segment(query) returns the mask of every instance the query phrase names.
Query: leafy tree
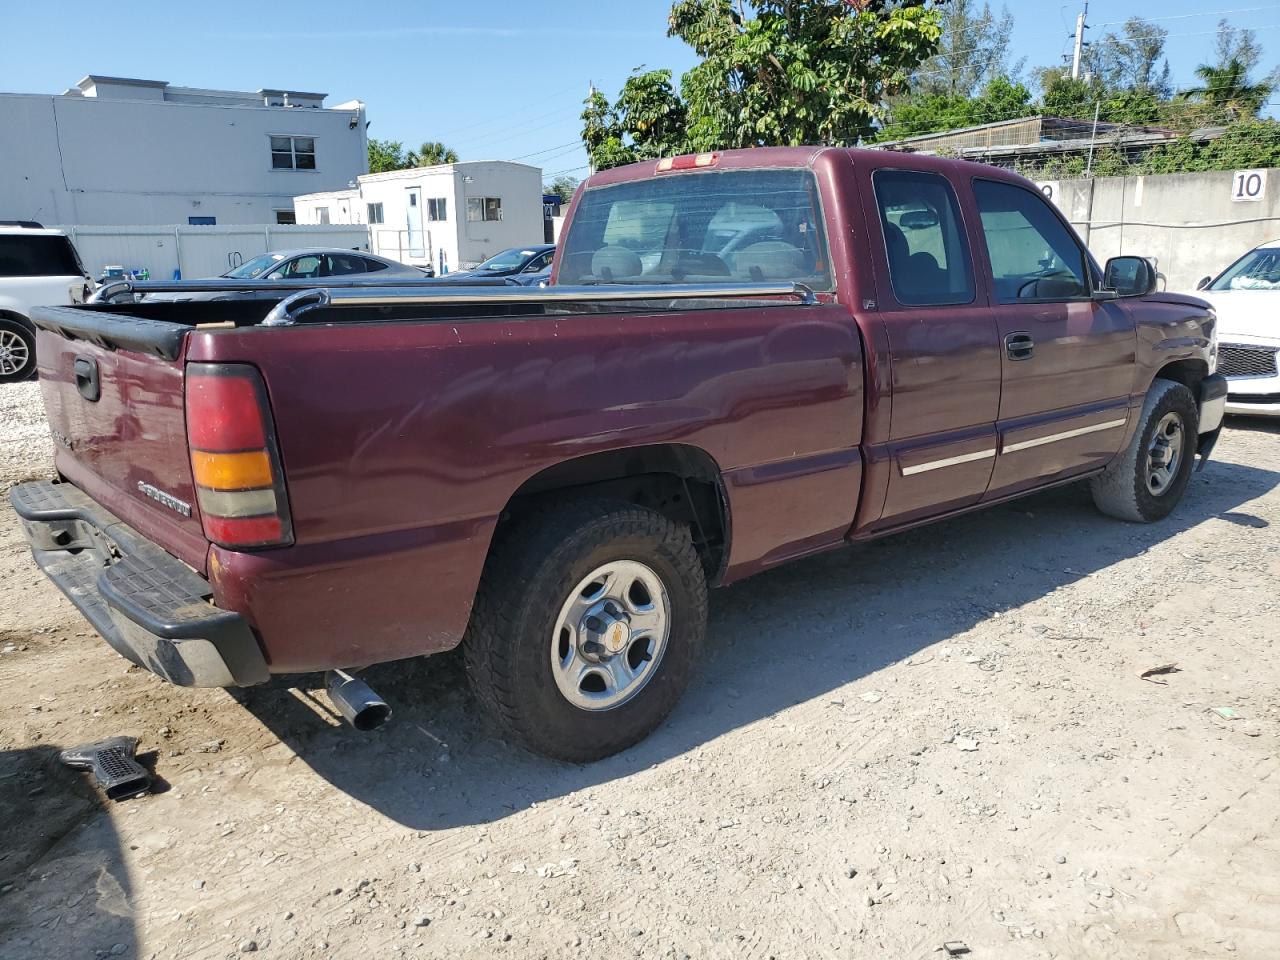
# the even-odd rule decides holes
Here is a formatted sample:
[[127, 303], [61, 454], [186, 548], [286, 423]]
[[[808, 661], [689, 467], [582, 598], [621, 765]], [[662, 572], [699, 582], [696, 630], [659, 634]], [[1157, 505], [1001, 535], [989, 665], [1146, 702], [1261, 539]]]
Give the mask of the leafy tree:
[[417, 151], [407, 154], [411, 166], [420, 167], [457, 163], [459, 159], [457, 152], [439, 141], [429, 141], [421, 144]]
[[702, 60], [682, 81], [689, 116], [699, 125], [702, 142], [725, 148], [763, 145], [852, 144], [885, 114], [885, 97], [899, 91], [919, 65], [935, 52], [941, 33], [941, 16], [936, 6], [920, 0], [756, 0], [749, 7], [726, 0], [675, 0], [669, 21], [669, 34], [688, 43]]
[[369, 139], [367, 144], [369, 173], [377, 173], [408, 168], [414, 165], [407, 157], [401, 142], [388, 140]]
[[1213, 65], [1220, 68], [1225, 67], [1233, 61], [1238, 61], [1244, 68], [1247, 73], [1251, 73], [1261, 60], [1262, 50], [1256, 39], [1256, 32], [1246, 28], [1233, 28], [1225, 18], [1218, 23], [1215, 45], [1215, 60]]
[[1122, 36], [1110, 31], [1090, 47], [1084, 66], [1105, 89], [1148, 92], [1160, 99], [1168, 99], [1172, 93], [1171, 73], [1164, 52], [1168, 30], [1134, 15], [1124, 22]]
[[930, 0], [755, 0], [749, 5], [728, 0], [674, 0], [669, 21], [669, 34], [690, 44], [701, 61], [682, 76], [677, 95], [668, 70], [634, 71], [614, 104], [594, 90], [583, 111], [583, 141], [596, 168], [678, 152], [767, 145], [854, 144], [886, 115], [885, 98], [903, 89], [912, 73], [934, 52], [941, 32], [940, 13]]
[[605, 169], [626, 164], [636, 160], [633, 151], [623, 143], [623, 129], [617, 113], [602, 92], [593, 89], [584, 103], [582, 138], [593, 169]]
[[905, 99], [893, 109], [892, 119], [876, 133], [876, 141], [896, 140], [922, 134], [1024, 117], [1035, 112], [1030, 89], [1003, 76], [997, 76], [988, 82], [977, 97], [937, 92]]
[[613, 108], [623, 132], [632, 145], [632, 152], [635, 160], [652, 159], [682, 151], [684, 147], [686, 119], [686, 107], [671, 85], [672, 72], [665, 69], [642, 72], [644, 68], [636, 68], [625, 82]]
[[580, 182], [577, 178], [566, 175], [562, 175], [543, 187], [544, 193], [557, 195], [564, 205], [570, 202]]
[[[980, 11], [972, 0], [952, 0], [941, 12], [941, 36], [937, 52], [923, 62], [912, 78], [912, 90], [915, 95], [945, 94], [971, 97], [991, 78], [1010, 75], [1007, 64], [1014, 19], [1006, 7], [1002, 7], [999, 15], [993, 14], [989, 2], [984, 2]], [[1015, 78], [1020, 69], [1020, 62], [1011, 73]]]
[[1272, 84], [1266, 81], [1255, 83], [1250, 82], [1248, 69], [1243, 62], [1237, 59], [1232, 59], [1226, 63], [1219, 65], [1201, 64], [1195, 72], [1202, 85], [1181, 92], [1181, 96], [1190, 101], [1204, 104], [1228, 121], [1256, 118], [1272, 92]]

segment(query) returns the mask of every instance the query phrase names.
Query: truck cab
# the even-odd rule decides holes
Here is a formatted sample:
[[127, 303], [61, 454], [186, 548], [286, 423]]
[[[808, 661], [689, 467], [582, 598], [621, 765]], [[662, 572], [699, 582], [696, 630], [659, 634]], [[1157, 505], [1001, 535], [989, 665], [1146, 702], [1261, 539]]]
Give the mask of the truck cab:
[[700, 660], [708, 590], [794, 559], [998, 503], [1061, 483], [1087, 481], [1102, 512], [1129, 522], [1158, 522], [1175, 508], [1220, 431], [1226, 384], [1215, 373], [1215, 315], [1201, 299], [1155, 291], [1155, 269], [1137, 256], [1097, 264], [1056, 209], [1023, 177], [978, 164], [898, 153], [818, 147], [725, 151], [652, 161], [594, 174], [575, 195], [547, 288], [466, 288], [438, 283], [325, 285], [254, 301], [136, 302], [134, 295], [176, 286], [140, 283], [116, 301], [36, 311], [42, 386], [55, 439], [57, 477], [13, 491], [39, 563], [119, 651], [174, 683], [241, 686], [277, 674], [345, 670], [462, 646], [478, 701], [510, 736], [548, 755], [581, 762], [622, 750], [648, 734], [672, 709]]

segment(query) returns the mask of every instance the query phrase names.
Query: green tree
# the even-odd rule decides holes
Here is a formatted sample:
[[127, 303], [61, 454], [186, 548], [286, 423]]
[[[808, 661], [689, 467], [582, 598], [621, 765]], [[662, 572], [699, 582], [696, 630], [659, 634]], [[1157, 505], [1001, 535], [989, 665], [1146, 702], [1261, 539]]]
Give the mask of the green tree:
[[1121, 35], [1111, 31], [1090, 46], [1084, 65], [1086, 71], [1092, 75], [1107, 90], [1147, 92], [1160, 99], [1168, 99], [1172, 94], [1170, 69], [1164, 52], [1168, 30], [1140, 17], [1132, 16], [1124, 23]]
[[1235, 28], [1224, 18], [1218, 22], [1215, 46], [1215, 60], [1213, 65], [1221, 68], [1233, 61], [1239, 61], [1247, 73], [1251, 73], [1258, 65], [1261, 59], [1262, 51], [1257, 41], [1255, 31], [1245, 28]]
[[[911, 87], [914, 95], [947, 94], [972, 97], [991, 78], [1010, 74], [1007, 64], [1014, 18], [1004, 6], [998, 15], [993, 13], [988, 2], [984, 2], [980, 10], [972, 0], [952, 0], [941, 12], [941, 36], [937, 52], [923, 62], [912, 78]], [[1015, 78], [1021, 67], [1019, 63], [1012, 72]]]
[[369, 173], [377, 173], [408, 168], [415, 165], [407, 159], [402, 142], [387, 140], [369, 139], [367, 145]]
[[688, 116], [699, 128], [699, 141], [724, 148], [764, 145], [853, 144], [886, 114], [885, 98], [904, 88], [911, 74], [936, 51], [941, 33], [941, 16], [936, 5], [923, 0], [757, 0], [748, 7], [728, 0], [675, 0], [669, 21], [669, 34], [688, 43], [702, 60], [681, 82]]
[[418, 150], [407, 154], [411, 166], [422, 167], [456, 163], [459, 159], [457, 152], [438, 141], [423, 142]]
[[918, 97], [906, 98], [894, 108], [891, 120], [878, 131], [875, 140], [880, 141], [896, 140], [923, 134], [1024, 117], [1034, 113], [1031, 91], [1024, 85], [998, 75], [990, 80], [976, 97], [945, 93], [928, 93]]
[[941, 31], [939, 10], [931, 0], [755, 0], [750, 5], [729, 0], [674, 0], [667, 32], [692, 46], [701, 61], [683, 75], [676, 93], [668, 70], [633, 71], [615, 103], [593, 90], [582, 114], [584, 143], [596, 169], [678, 152], [770, 145], [854, 144], [887, 114], [886, 98], [906, 88], [910, 75], [935, 51]]
[[1233, 58], [1225, 64], [1217, 65], [1203, 64], [1196, 68], [1196, 74], [1202, 85], [1182, 91], [1181, 97], [1192, 102], [1205, 104], [1214, 113], [1229, 121], [1245, 120], [1256, 118], [1272, 92], [1272, 84], [1266, 81], [1255, 83], [1250, 82], [1249, 71], [1242, 61]]
[[554, 181], [543, 185], [544, 193], [558, 195], [563, 205], [570, 202], [580, 182], [577, 178], [565, 175], [557, 177]]
[[623, 129], [617, 113], [604, 94], [593, 89], [584, 103], [582, 137], [592, 168], [598, 170], [623, 165], [635, 161], [631, 148], [623, 144]]

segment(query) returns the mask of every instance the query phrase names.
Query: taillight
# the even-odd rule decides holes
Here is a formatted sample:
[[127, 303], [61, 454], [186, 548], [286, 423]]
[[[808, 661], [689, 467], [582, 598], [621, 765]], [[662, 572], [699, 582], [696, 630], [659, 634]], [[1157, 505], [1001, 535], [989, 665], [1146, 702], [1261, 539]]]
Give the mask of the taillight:
[[192, 469], [205, 536], [212, 542], [232, 549], [286, 545], [294, 542], [280, 459], [264, 385], [256, 368], [242, 364], [191, 363], [186, 366], [186, 422]]

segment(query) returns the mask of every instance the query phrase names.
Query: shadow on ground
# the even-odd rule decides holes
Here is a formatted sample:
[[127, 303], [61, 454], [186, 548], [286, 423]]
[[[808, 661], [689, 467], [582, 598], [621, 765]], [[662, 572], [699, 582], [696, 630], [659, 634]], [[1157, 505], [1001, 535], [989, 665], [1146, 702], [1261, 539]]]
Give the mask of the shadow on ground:
[[[88, 784], [86, 777], [61, 765], [56, 747], [46, 746], [0, 752], [0, 958], [95, 956], [96, 951], [127, 957], [136, 956], [137, 939], [133, 917], [130, 882], [112, 819], [103, 809], [104, 799]], [[57, 881], [45, 883], [56, 871]]]
[[1070, 486], [873, 543], [794, 563], [713, 593], [707, 647], [700, 673], [671, 719], [643, 743], [622, 754], [583, 768], [547, 761], [500, 741], [485, 727], [465, 686], [457, 654], [372, 668], [363, 675], [396, 710], [390, 725], [373, 735], [318, 724], [313, 708], [279, 687], [240, 691], [236, 697], [318, 774], [354, 798], [409, 828], [430, 829], [496, 820], [538, 801], [606, 782], [689, 751], [743, 725], [761, 721], [794, 704], [818, 697], [965, 631], [997, 611], [1019, 607], [1216, 517], [1245, 527], [1265, 524], [1246, 505], [1280, 484], [1280, 473], [1229, 463], [1212, 463], [1193, 478], [1185, 501], [1173, 516], [1155, 525], [1128, 525], [1098, 515], [1083, 484]]

